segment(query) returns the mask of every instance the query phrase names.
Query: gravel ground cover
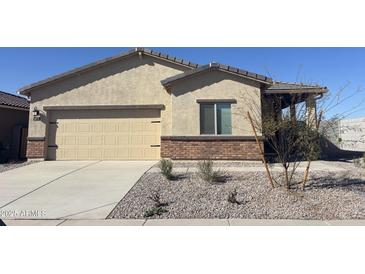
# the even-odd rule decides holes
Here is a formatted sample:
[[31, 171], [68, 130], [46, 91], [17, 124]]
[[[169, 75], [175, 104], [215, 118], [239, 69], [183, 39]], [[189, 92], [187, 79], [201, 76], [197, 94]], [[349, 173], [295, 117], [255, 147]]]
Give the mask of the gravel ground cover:
[[28, 165], [35, 163], [35, 161], [25, 161], [23, 162], [13, 162], [4, 164], [0, 164], [0, 173], [13, 169]]
[[[211, 184], [202, 180], [197, 173], [178, 174], [178, 178], [173, 181], [168, 181], [159, 173], [146, 173], [123, 199], [119, 203], [109, 216], [109, 218], [143, 218], [146, 211], [154, 207], [154, 202], [150, 197], [157, 193], [163, 203], [167, 203], [160, 215], [155, 215], [148, 218], [218, 218], [303, 219], [329, 220], [338, 219], [365, 219], [365, 170], [355, 168], [351, 163], [341, 165], [347, 168], [346, 172], [312, 172], [309, 183], [305, 191], [297, 190], [288, 191], [282, 188], [270, 189], [264, 172], [231, 172], [225, 183]], [[237, 191], [237, 199], [240, 204], [228, 202], [228, 197], [233, 191]]]

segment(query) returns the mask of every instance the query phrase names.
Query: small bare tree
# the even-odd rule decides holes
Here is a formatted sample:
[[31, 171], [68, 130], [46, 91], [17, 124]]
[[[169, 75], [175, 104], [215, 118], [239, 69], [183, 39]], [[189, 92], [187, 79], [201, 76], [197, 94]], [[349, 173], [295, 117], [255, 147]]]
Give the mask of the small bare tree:
[[[302, 161], [306, 161], [306, 166], [303, 179], [300, 183], [302, 189], [304, 189], [307, 182], [312, 161], [318, 159], [320, 155], [320, 140], [321, 136], [326, 136], [327, 127], [321, 127], [321, 123], [327, 113], [339, 106], [360, 92], [360, 88], [352, 93], [346, 94], [341, 90], [333, 95], [329, 94], [321, 95], [311, 99], [317, 101], [317, 110], [308, 108], [304, 101], [306, 94], [294, 94], [285, 97], [278, 95], [271, 96], [267, 101], [262, 100], [258, 101], [256, 97], [251, 95], [250, 92], [244, 92], [243, 98], [247, 103], [244, 110], [238, 110], [236, 114], [243, 116], [245, 120], [249, 122], [255, 134], [258, 145], [261, 146], [256, 132], [263, 135], [266, 143], [272, 151], [274, 156], [274, 162], [276, 162], [282, 167], [283, 171], [282, 175], [274, 178], [266, 163], [266, 155], [262, 154], [263, 159], [271, 186], [283, 186], [287, 189], [291, 189], [295, 185], [294, 178], [297, 173], [298, 168]], [[344, 111], [331, 117], [332, 122], [343, 118], [350, 113], [349, 112]], [[267, 110], [268, 107], [272, 111], [264, 114], [263, 109]], [[359, 109], [365, 101], [365, 99], [356, 107]], [[286, 108], [282, 109], [283, 101], [286, 101]], [[351, 111], [356, 111], [353, 107]], [[309, 96], [315, 96], [310, 93]]]

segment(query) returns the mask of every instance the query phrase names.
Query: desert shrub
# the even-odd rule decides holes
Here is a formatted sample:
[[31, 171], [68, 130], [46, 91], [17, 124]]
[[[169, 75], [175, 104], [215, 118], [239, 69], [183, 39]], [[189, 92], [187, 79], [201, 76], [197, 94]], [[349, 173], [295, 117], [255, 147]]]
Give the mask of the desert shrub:
[[155, 215], [161, 216], [163, 213], [169, 212], [168, 211], [165, 207], [169, 205], [169, 203], [167, 202], [162, 202], [160, 193], [159, 192], [155, 192], [149, 196], [148, 195], [148, 199], [152, 200], [154, 202], [154, 206], [151, 208], [145, 211], [144, 216], [145, 218], [152, 217]]
[[146, 213], [145, 211], [144, 216], [145, 218], [152, 217], [155, 215], [158, 215], [159, 216], [163, 214], [164, 213], [168, 212], [168, 210], [162, 207], [153, 207], [153, 208], [146, 210]]
[[240, 205], [243, 203], [240, 201], [239, 202], [237, 198], [237, 194], [238, 194], [236, 189], [235, 189], [231, 191], [228, 196], [227, 201], [230, 203]]
[[210, 183], [215, 182], [222, 181], [223, 177], [220, 171], [215, 171], [213, 168], [213, 161], [211, 160], [206, 160], [208, 161], [204, 161], [198, 162], [199, 176], [205, 181]]
[[154, 202], [156, 208], [157, 207], [161, 207], [168, 206], [168, 203], [166, 202], [162, 202], [160, 193], [158, 192], [154, 192], [156, 193], [151, 194], [148, 198]]
[[159, 163], [159, 167], [163, 176], [169, 180], [173, 178], [172, 173], [173, 168], [173, 164], [171, 160], [167, 159], [161, 159]]

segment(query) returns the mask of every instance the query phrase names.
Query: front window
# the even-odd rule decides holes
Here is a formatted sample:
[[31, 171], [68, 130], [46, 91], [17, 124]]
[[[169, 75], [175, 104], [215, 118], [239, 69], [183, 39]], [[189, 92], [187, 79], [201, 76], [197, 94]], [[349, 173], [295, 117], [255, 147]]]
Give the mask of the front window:
[[228, 135], [232, 134], [231, 115], [231, 103], [201, 103], [200, 106], [200, 134], [223, 135]]

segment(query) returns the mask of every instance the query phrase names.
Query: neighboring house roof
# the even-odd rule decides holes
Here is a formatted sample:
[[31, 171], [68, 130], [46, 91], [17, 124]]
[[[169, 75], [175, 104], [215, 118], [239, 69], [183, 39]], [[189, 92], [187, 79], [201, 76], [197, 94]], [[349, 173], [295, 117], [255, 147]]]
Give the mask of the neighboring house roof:
[[251, 79], [251, 80], [270, 85], [272, 83], [272, 79], [266, 76], [254, 73], [248, 71], [214, 62], [203, 66], [198, 67], [192, 70], [187, 71], [183, 73], [168, 78], [161, 81], [162, 85], [166, 86], [170, 85], [176, 81], [191, 77], [200, 73], [210, 71], [221, 71], [234, 74], [244, 78]]
[[267, 94], [284, 94], [293, 93], [291, 94], [300, 93], [325, 93], [328, 91], [327, 87], [322, 87], [318, 85], [310, 85], [299, 83], [292, 83], [286, 82], [276, 81], [264, 92]]
[[22, 109], [26, 110], [29, 109], [29, 103], [27, 99], [26, 98], [11, 94], [1, 91], [0, 92], [0, 107], [15, 108]]
[[76, 74], [97, 68], [120, 60], [121, 59], [141, 53], [150, 56], [161, 59], [186, 67], [194, 69], [198, 67], [199, 65], [186, 60], [180, 59], [176, 57], [166, 54], [148, 49], [142, 48], [136, 48], [126, 52], [110, 57], [94, 62], [89, 64], [66, 72], [37, 82], [26, 86], [18, 90], [18, 93], [25, 95], [29, 94], [32, 89], [55, 82], [62, 79], [70, 77]]

